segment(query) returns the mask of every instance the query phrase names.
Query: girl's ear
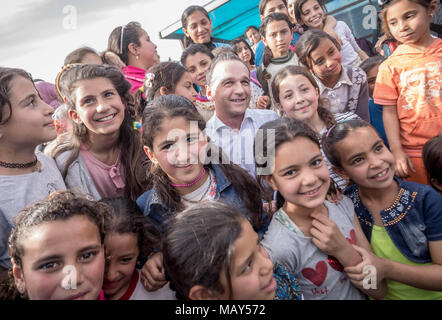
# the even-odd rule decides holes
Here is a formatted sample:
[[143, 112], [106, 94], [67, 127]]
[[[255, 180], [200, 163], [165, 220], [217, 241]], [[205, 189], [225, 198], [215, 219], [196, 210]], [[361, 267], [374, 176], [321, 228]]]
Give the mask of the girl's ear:
[[155, 163], [157, 162], [157, 160], [154, 154], [150, 149], [149, 147], [145, 146], [143, 146], [143, 149], [145, 153], [152, 162]]
[[206, 86], [206, 95], [209, 100], [214, 101], [214, 95], [213, 97], [214, 92], [212, 92], [212, 90], [208, 85], [204, 85]]
[[22, 295], [25, 294], [26, 290], [26, 286], [23, 274], [22, 269], [14, 263], [13, 262], [12, 274], [13, 272], [14, 281], [17, 289]]
[[83, 123], [82, 122], [79, 116], [78, 117], [78, 113], [74, 110], [70, 109], [68, 112], [69, 117], [76, 123], [79, 124]]
[[261, 35], [261, 39], [265, 46], [267, 46], [267, 43], [264, 36]]
[[263, 177], [263, 178], [266, 182], [274, 191], [278, 191], [278, 189], [276, 185], [272, 175], [266, 175], [264, 176]]
[[167, 88], [165, 86], [161, 86], [159, 92], [160, 96], [162, 96], [168, 94]]
[[430, 17], [431, 18], [435, 15], [438, 10], [438, 1], [432, 0], [430, 3], [430, 5], [428, 9], [428, 13]]
[[138, 48], [136, 44], [132, 42], [128, 45], [128, 48], [129, 52], [136, 56], [138, 51]]
[[218, 296], [214, 291], [206, 288], [200, 285], [194, 285], [189, 291], [189, 299], [194, 300], [215, 300], [219, 297]]
[[190, 37], [189, 32], [188, 34], [187, 29], [183, 28], [182, 27], [183, 33], [184, 33], [186, 37]]

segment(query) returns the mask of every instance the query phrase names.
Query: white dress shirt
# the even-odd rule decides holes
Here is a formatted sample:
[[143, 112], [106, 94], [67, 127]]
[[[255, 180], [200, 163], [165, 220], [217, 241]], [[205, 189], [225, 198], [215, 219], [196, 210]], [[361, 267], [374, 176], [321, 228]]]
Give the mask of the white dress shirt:
[[240, 166], [247, 171], [251, 176], [255, 177], [255, 169], [254, 150], [253, 148], [255, 135], [262, 124], [279, 118], [275, 112], [270, 110], [252, 109], [246, 109], [244, 117], [239, 130], [233, 129], [225, 124], [217, 117], [216, 113], [208, 121], [206, 125], [206, 133], [214, 144], [222, 148], [223, 152], [227, 155], [232, 162]]

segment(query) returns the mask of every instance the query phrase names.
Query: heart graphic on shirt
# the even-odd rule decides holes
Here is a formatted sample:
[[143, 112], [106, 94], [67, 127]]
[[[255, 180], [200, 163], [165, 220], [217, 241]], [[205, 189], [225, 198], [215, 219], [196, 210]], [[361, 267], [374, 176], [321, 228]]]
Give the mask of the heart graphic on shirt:
[[329, 255], [327, 258], [327, 261], [330, 266], [334, 269], [339, 272], [343, 272], [344, 267], [343, 266], [335, 257]]
[[319, 261], [316, 265], [315, 269], [309, 268], [303, 268], [301, 272], [303, 276], [309, 280], [318, 287], [325, 281], [327, 273], [327, 264], [323, 261]]
[[356, 243], [356, 238], [354, 229], [353, 228], [350, 232], [350, 238], [346, 238], [348, 242], [349, 241], [351, 244], [355, 245]]

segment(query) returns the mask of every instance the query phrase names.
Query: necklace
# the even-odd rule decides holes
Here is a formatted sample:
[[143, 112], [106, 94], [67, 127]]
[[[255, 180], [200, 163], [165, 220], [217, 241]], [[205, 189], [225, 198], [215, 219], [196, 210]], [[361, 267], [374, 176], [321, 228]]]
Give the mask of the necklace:
[[210, 172], [209, 175], [209, 183], [208, 187], [203, 194], [199, 200], [189, 200], [185, 198], [185, 196], [182, 198], [186, 201], [190, 203], [198, 203], [202, 201], [204, 199], [208, 192], [211, 188], [212, 182], [212, 178]]
[[37, 159], [35, 156], [35, 160], [31, 162], [25, 163], [9, 163], [0, 161], [0, 165], [1, 167], [10, 168], [29, 168], [35, 166], [37, 163]]
[[202, 174], [197, 178], [197, 179], [190, 183], [186, 184], [178, 185], [180, 184], [172, 184], [172, 183], [170, 184], [174, 187], [187, 187], [191, 186], [195, 184], [200, 180], [201, 180], [203, 176], [204, 176], [206, 171], [204, 167], [203, 168]]

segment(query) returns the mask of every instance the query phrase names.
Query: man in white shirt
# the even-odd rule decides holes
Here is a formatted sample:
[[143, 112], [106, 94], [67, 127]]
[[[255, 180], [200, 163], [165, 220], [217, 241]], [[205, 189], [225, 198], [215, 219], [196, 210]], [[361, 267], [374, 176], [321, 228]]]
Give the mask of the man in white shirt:
[[237, 164], [246, 170], [254, 177], [255, 175], [254, 152], [253, 147], [255, 135], [261, 125], [267, 122], [278, 118], [277, 114], [272, 110], [249, 109], [250, 93], [250, 73], [248, 67], [237, 56], [232, 53], [222, 53], [213, 60], [206, 76], [207, 88], [207, 96], [215, 102], [215, 114], [208, 121], [206, 127], [206, 133], [210, 138], [213, 143], [220, 147], [233, 163]]

